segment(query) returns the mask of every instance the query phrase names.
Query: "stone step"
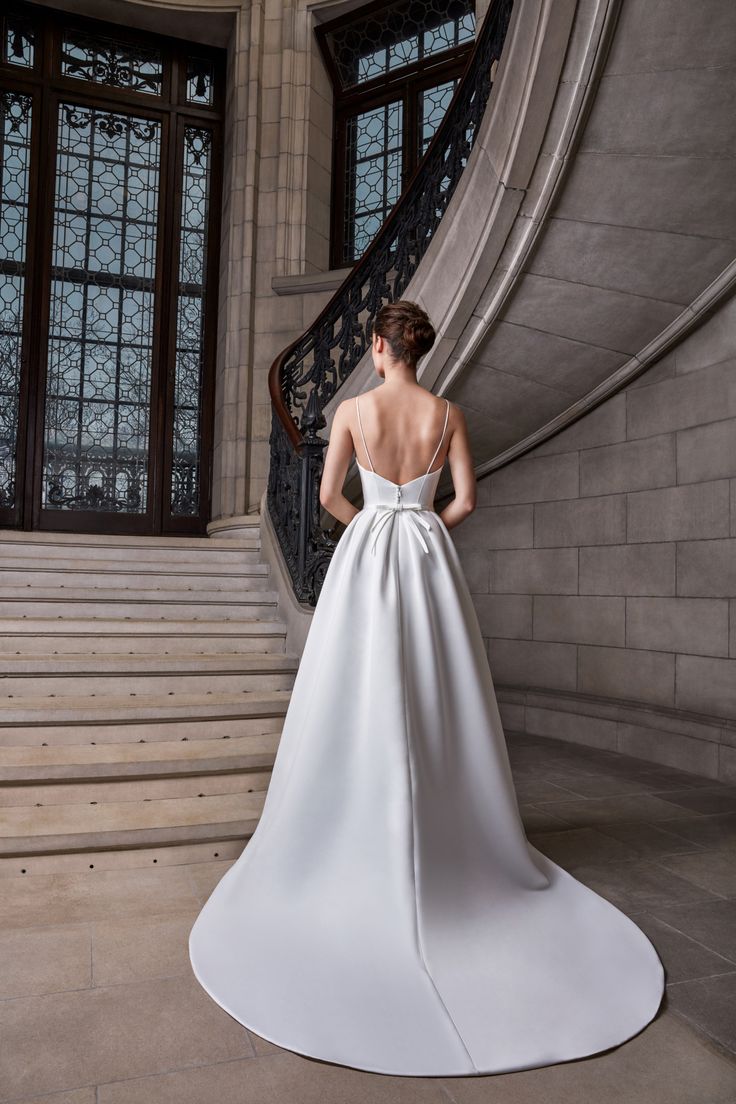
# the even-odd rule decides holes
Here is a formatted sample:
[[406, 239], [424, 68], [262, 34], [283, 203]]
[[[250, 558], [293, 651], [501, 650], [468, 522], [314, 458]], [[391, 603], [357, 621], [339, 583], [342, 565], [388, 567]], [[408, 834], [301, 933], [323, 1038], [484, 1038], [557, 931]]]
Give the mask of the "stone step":
[[201, 797], [182, 797], [87, 804], [63, 804], [38, 807], [9, 807], [2, 810], [4, 829], [0, 844], [0, 856], [7, 858], [27, 855], [63, 853], [74, 850], [102, 849], [188, 843], [205, 840], [237, 839], [252, 834], [258, 822], [265, 798], [265, 791], [228, 793]]
[[0, 655], [99, 654], [132, 654], [136, 653], [179, 654], [220, 654], [285, 650], [286, 628], [280, 620], [163, 620], [22, 618], [0, 622]]
[[[108, 534], [25, 531], [11, 529], [0, 529], [0, 548], [29, 545], [34, 547], [51, 546], [66, 546], [87, 548], [116, 546], [123, 548], [191, 548], [195, 549], [237, 547], [245, 543], [244, 539], [201, 536], [190, 537], [171, 535], [151, 536], [147, 535]], [[260, 532], [260, 514], [254, 514], [243, 520], [242, 528], [250, 530], [257, 536]]]
[[0, 711], [4, 711], [12, 699], [32, 696], [39, 700], [50, 697], [118, 695], [154, 695], [187, 692], [201, 694], [212, 692], [237, 693], [248, 690], [288, 689], [292, 686], [299, 661], [284, 654], [248, 653], [234, 656], [172, 657], [143, 655], [135, 657], [103, 657], [101, 663], [94, 657], [66, 657], [54, 656], [32, 657], [0, 657]]
[[182, 718], [177, 716], [158, 718], [154, 720], [127, 720], [124, 724], [117, 720], [76, 724], [55, 724], [51, 721], [43, 724], [0, 725], [0, 762], [13, 761], [13, 755], [35, 754], [51, 756], [50, 769], [55, 761], [52, 753], [58, 748], [61, 763], [77, 756], [77, 752], [68, 749], [75, 748], [86, 754], [98, 748], [105, 749], [111, 745], [144, 747], [166, 743], [186, 749], [189, 743], [210, 745], [223, 740], [223, 748], [231, 740], [256, 737], [281, 732], [284, 714], [281, 710], [273, 715], [208, 717], [206, 725], [197, 719]]
[[144, 565], [131, 566], [126, 569], [114, 569], [103, 566], [95, 570], [77, 567], [62, 568], [56, 565], [42, 568], [8, 568], [0, 564], [0, 592], [14, 596], [14, 590], [22, 588], [27, 593], [32, 587], [35, 596], [36, 588], [54, 590], [58, 588], [81, 590], [101, 589], [107, 592], [119, 590], [129, 596], [164, 591], [205, 591], [211, 593], [222, 591], [262, 589], [268, 586], [269, 578], [268, 564], [243, 565], [212, 571], [201, 569], [168, 571], [158, 565], [152, 568]]
[[64, 678], [71, 676], [119, 676], [180, 675], [195, 674], [294, 671], [299, 663], [298, 657], [284, 654], [255, 651], [233, 654], [181, 654], [174, 656], [157, 653], [109, 654], [76, 654], [72, 655], [46, 654], [18, 655], [0, 654], [0, 696], [6, 685], [6, 678], [33, 678], [34, 689], [42, 679]]
[[89, 875], [90, 870], [126, 872], [135, 869], [150, 869], [154, 867], [186, 865], [237, 860], [249, 840], [242, 839], [205, 841], [175, 845], [128, 847], [120, 849], [98, 850], [94, 848], [47, 855], [39, 854], [14, 858], [0, 858], [0, 885], [4, 879], [38, 875], [52, 875], [58, 884], [58, 878], [73, 874]]
[[236, 539], [127, 537], [0, 531], [0, 872], [69, 868], [109, 862], [104, 856], [134, 856], [136, 866], [193, 850], [237, 853], [252, 833], [260, 817], [299, 661], [285, 651], [286, 625], [278, 618], [278, 596], [271, 584], [269, 566], [261, 560], [260, 517], [254, 516], [248, 535]]
[[183, 558], [166, 553], [156, 557], [152, 555], [128, 556], [121, 558], [112, 555], [105, 557], [98, 555], [86, 557], [53, 557], [9, 556], [0, 552], [0, 565], [2, 569], [22, 572], [48, 570], [63, 572], [76, 570], [94, 572], [115, 571], [124, 575], [138, 572], [144, 576], [158, 572], [169, 575], [209, 572], [220, 574], [250, 572], [254, 569], [266, 567], [268, 573], [269, 565], [265, 564], [258, 549], [244, 550], [236, 557], [216, 552], [194, 558]]
[[175, 777], [132, 778], [116, 780], [93, 780], [54, 783], [8, 784], [0, 786], [0, 809], [21, 808], [31, 809], [62, 805], [96, 805], [180, 798], [210, 797], [222, 794], [265, 792], [270, 782], [271, 770], [216, 772], [202, 775], [183, 773]]
[[198, 547], [184, 545], [162, 546], [157, 544], [127, 547], [114, 542], [108, 545], [80, 543], [76, 545], [21, 543], [8, 544], [0, 539], [0, 562], [7, 567], [22, 568], [24, 564], [53, 564], [57, 566], [84, 566], [90, 563], [102, 565], [116, 564], [122, 570], [138, 563], [152, 565], [208, 565], [227, 566], [261, 562], [260, 539], [255, 537], [244, 541], [224, 541], [208, 543]]
[[237, 578], [228, 586], [210, 589], [201, 583], [188, 584], [178, 588], [86, 586], [75, 586], [65, 574], [60, 574], [56, 585], [33, 586], [29, 585], [5, 586], [0, 576], [0, 597], [13, 617], [16, 610], [23, 610], [27, 604], [46, 604], [50, 602], [63, 602], [65, 609], [71, 603], [85, 604], [110, 601], [112, 610], [119, 603], [138, 604], [147, 608], [152, 603], [160, 603], [166, 608], [173, 603], [188, 604], [193, 603], [220, 606], [233, 603], [272, 603], [277, 601], [277, 592], [267, 589], [267, 580], [262, 580], [258, 586], [243, 586]]
[[274, 615], [278, 604], [277, 591], [257, 591], [241, 591], [230, 597], [220, 597], [213, 601], [200, 600], [195, 594], [183, 601], [158, 595], [148, 599], [132, 599], [124, 596], [115, 598], [100, 595], [88, 600], [71, 597], [59, 597], [59, 592], [46, 599], [27, 595], [17, 598], [0, 596], [0, 631], [3, 620], [24, 618], [125, 619], [221, 619], [225, 621], [244, 618], [265, 619]]
[[[90, 781], [109, 781], [190, 775], [200, 776], [214, 772], [237, 772], [271, 768], [281, 735], [282, 718], [271, 718], [272, 731], [267, 731], [268, 725], [262, 721], [258, 730], [252, 722], [227, 722], [233, 735], [197, 739], [194, 723], [189, 726], [190, 735], [174, 739], [163, 739], [151, 742], [131, 742], [34, 746], [17, 746], [0, 748], [0, 781], [4, 785]], [[117, 726], [116, 735], [121, 739], [125, 726]]]
[[0, 720], [0, 730], [8, 726], [29, 725], [75, 725], [121, 723], [132, 721], [164, 721], [199, 718], [204, 721], [214, 717], [235, 719], [245, 717], [284, 715], [291, 691], [278, 689], [269, 691], [244, 691], [237, 693], [184, 693], [161, 695], [106, 695], [101, 698], [87, 696], [51, 698], [13, 698], [4, 702]]

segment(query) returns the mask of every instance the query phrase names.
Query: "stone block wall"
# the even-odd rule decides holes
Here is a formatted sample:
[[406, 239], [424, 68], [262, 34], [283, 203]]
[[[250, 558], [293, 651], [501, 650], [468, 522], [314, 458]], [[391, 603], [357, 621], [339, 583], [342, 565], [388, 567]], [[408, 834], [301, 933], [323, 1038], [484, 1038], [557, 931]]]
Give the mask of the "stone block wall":
[[736, 298], [732, 298], [674, 349], [626, 388], [548, 441], [479, 482], [478, 510], [453, 533], [474, 598], [507, 727], [608, 748], [731, 781], [736, 780]]

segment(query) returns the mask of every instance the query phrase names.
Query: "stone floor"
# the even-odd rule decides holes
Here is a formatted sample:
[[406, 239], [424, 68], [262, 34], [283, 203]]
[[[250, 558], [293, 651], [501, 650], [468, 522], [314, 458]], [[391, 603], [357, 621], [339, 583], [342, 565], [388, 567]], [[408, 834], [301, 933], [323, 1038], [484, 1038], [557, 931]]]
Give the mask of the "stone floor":
[[471, 1078], [395, 1078], [332, 1065], [285, 1052], [248, 1032], [210, 1000], [191, 975], [186, 938], [197, 911], [232, 860], [65, 873], [16, 875], [0, 881], [0, 1101], [32, 1104], [390, 1104], [736, 1104], [736, 789], [612, 753], [510, 734], [508, 738], [520, 802], [531, 842], [634, 918], [656, 945], [668, 973], [668, 994], [656, 1018], [634, 1038], [603, 1054], [540, 1069]]

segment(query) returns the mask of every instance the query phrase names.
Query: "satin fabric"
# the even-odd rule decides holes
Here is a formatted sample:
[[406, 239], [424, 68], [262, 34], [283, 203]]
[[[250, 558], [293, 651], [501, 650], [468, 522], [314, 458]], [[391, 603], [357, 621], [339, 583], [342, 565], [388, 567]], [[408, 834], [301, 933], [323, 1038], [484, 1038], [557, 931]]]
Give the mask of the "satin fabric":
[[230, 1015], [262, 1037], [294, 1052], [370, 1071], [408, 1076], [481, 1074], [533, 1068], [600, 1052], [637, 1034], [658, 1011], [664, 988], [664, 968], [649, 938], [622, 912], [530, 845], [521, 822], [496, 697], [479, 624], [452, 537], [432, 506], [440, 471], [399, 485], [360, 465], [365, 507], [348, 524], [331, 559], [298, 670], [261, 819], [251, 840], [214, 889], [192, 927], [188, 946], [194, 973], [205, 990]]

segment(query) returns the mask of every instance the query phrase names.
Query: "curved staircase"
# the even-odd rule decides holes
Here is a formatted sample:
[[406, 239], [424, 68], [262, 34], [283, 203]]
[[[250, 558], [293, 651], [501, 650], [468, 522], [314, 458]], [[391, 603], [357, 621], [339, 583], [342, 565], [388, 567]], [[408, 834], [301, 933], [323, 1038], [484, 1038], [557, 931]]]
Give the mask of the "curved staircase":
[[238, 855], [260, 814], [299, 659], [285, 654], [286, 628], [278, 616], [277, 594], [270, 589], [269, 566], [261, 559], [259, 518], [254, 516], [251, 533], [242, 539], [114, 537], [3, 531], [0, 540], [0, 872], [8, 874], [150, 862], [172, 862]]

